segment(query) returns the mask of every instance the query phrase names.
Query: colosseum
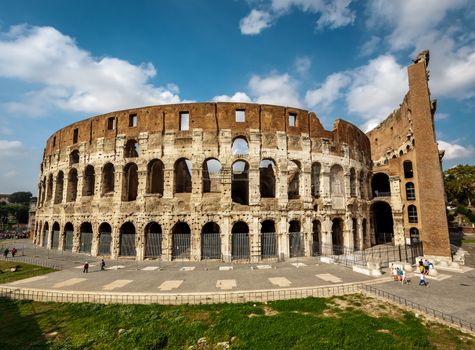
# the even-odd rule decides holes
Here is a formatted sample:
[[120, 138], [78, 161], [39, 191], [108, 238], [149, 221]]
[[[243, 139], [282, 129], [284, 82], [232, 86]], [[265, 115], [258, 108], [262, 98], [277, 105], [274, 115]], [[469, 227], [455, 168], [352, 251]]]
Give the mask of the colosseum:
[[241, 261], [284, 260], [288, 258], [366, 249], [377, 244], [390, 242], [400, 245], [421, 241], [426, 255], [450, 257], [440, 157], [435, 138], [434, 124], [435, 102], [430, 99], [427, 68], [430, 54], [423, 52], [408, 68], [409, 90], [402, 103], [384, 122], [367, 134], [344, 120], [336, 120], [331, 131], [325, 130], [315, 113], [295, 108], [245, 103], [188, 103], [137, 108], [96, 116], [70, 125], [56, 132], [47, 140], [41, 168], [34, 240], [36, 244], [55, 249], [119, 258], [178, 260], [202, 260]]

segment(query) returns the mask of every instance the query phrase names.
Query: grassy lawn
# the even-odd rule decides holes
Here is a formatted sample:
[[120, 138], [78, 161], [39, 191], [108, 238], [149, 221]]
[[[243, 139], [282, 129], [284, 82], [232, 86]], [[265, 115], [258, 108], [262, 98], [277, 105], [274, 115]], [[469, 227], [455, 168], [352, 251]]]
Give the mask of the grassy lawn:
[[67, 304], [12, 301], [0, 298], [0, 349], [219, 349], [218, 343], [227, 341], [231, 349], [417, 349], [475, 349], [475, 338], [440, 324], [419, 319], [414, 314], [377, 300], [357, 294], [343, 297], [305, 299], [264, 303], [202, 305], [192, 306]]
[[[0, 261], [0, 284], [11, 282], [22, 279], [40, 275], [48, 273], [55, 271], [54, 269], [37, 266], [14, 261]], [[10, 270], [13, 266], [18, 268], [15, 272], [11, 272]]]
[[462, 239], [462, 243], [471, 244], [475, 244], [475, 239]]

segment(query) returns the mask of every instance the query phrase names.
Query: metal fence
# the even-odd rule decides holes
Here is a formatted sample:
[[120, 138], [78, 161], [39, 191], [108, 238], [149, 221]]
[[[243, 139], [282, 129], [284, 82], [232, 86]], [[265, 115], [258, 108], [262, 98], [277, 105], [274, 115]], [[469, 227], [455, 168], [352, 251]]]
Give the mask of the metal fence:
[[179, 259], [190, 259], [191, 253], [191, 233], [172, 233], [172, 260]]
[[65, 234], [64, 243], [64, 245], [63, 249], [67, 251], [72, 251], [73, 245], [73, 231], [66, 231]]
[[80, 235], [80, 243], [79, 252], [86, 253], [91, 253], [92, 243], [92, 236], [93, 236], [92, 232], [81, 232]]
[[249, 234], [247, 233], [232, 233], [232, 260], [249, 260], [250, 258], [250, 251]]
[[220, 233], [202, 233], [201, 238], [201, 256], [202, 260], [211, 259], [222, 259], [221, 252], [221, 240]]
[[136, 254], [135, 241], [135, 233], [121, 233], [120, 238], [120, 250], [119, 255], [122, 256], [135, 256]]
[[302, 257], [305, 255], [304, 248], [304, 237], [303, 233], [299, 232], [289, 232], [289, 256], [290, 258], [297, 257]]
[[150, 232], [149, 232], [146, 237], [145, 252], [145, 257], [148, 258], [156, 258], [161, 256], [162, 254], [162, 233]]
[[277, 240], [276, 233], [274, 232], [263, 232], [261, 235], [261, 258], [274, 258], [278, 256], [277, 247]]
[[99, 254], [107, 256], [110, 255], [111, 251], [111, 245], [112, 237], [110, 232], [101, 232], [99, 239]]

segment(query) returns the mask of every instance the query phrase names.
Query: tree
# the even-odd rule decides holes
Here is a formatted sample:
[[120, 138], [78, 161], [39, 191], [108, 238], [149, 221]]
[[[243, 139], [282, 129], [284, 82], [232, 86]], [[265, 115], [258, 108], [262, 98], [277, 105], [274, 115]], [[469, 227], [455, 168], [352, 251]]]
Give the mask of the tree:
[[470, 207], [475, 196], [475, 166], [467, 165], [459, 165], [450, 169], [449, 169], [444, 172], [444, 181], [448, 202], [456, 202], [460, 204], [468, 204]]
[[32, 193], [30, 192], [16, 192], [9, 195], [9, 199], [10, 203], [17, 203], [24, 204], [28, 206], [32, 197]]

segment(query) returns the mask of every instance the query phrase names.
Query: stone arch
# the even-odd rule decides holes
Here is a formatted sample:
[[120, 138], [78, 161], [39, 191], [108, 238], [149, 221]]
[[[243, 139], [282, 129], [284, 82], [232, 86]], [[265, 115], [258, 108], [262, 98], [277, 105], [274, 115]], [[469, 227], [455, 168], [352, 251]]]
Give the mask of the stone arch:
[[98, 231], [99, 233], [99, 254], [105, 256], [110, 256], [111, 254], [112, 233], [112, 229], [109, 223], [105, 222], [103, 222], [99, 227]]
[[260, 163], [259, 169], [260, 173], [260, 194], [261, 198], [275, 198], [276, 188], [276, 166], [274, 160], [270, 159], [263, 159]]
[[240, 156], [244, 156], [249, 154], [249, 145], [247, 139], [243, 136], [239, 136], [233, 139], [231, 150], [232, 150], [232, 154], [239, 157]]
[[316, 219], [312, 221], [312, 236], [313, 240], [312, 247], [312, 254], [313, 256], [317, 256], [321, 254], [322, 249], [321, 248], [322, 243], [321, 234], [321, 222]]
[[222, 167], [221, 163], [217, 159], [213, 158], [208, 158], [203, 162], [202, 169], [202, 189], [203, 193], [217, 193], [221, 192], [221, 186], [220, 175]]
[[373, 197], [387, 197], [391, 195], [390, 192], [390, 188], [389, 177], [387, 174], [383, 173], [377, 173], [372, 176], [371, 183], [371, 185], [373, 193]]
[[153, 159], [148, 163], [147, 168], [147, 183], [146, 187], [147, 189], [147, 193], [155, 194], [159, 194], [163, 196], [164, 184], [164, 165], [162, 161], [158, 159]]
[[156, 258], [161, 257], [162, 253], [162, 242], [163, 238], [161, 225], [156, 222], [151, 222], [146, 225], [144, 232], [145, 234], [145, 258]]
[[363, 248], [366, 248], [367, 246], [368, 239], [367, 232], [367, 221], [365, 217], [362, 222], [362, 230], [363, 244]]
[[172, 260], [181, 259], [190, 259], [191, 255], [191, 230], [189, 226], [186, 222], [178, 221], [172, 229]]
[[106, 163], [103, 168], [102, 171], [102, 195], [103, 195], [114, 192], [115, 182], [115, 169], [113, 164], [111, 163]]
[[221, 246], [220, 227], [217, 223], [213, 222], [208, 222], [202, 227], [201, 238], [201, 259], [221, 259]]
[[135, 241], [136, 231], [135, 227], [133, 223], [129, 221], [123, 224], [120, 229], [120, 233], [119, 255], [127, 257], [136, 256], [136, 248]]
[[275, 226], [275, 221], [267, 219], [269, 220], [264, 220], [261, 224], [261, 258], [273, 258], [277, 257], [277, 236]]
[[330, 191], [331, 195], [343, 196], [345, 195], [344, 176], [344, 172], [342, 166], [338, 164], [335, 164], [331, 167], [330, 172]]
[[231, 254], [232, 260], [250, 260], [249, 228], [247, 224], [243, 221], [238, 221], [233, 224], [231, 235], [232, 237], [232, 244]]
[[372, 218], [374, 231], [374, 235], [376, 244], [383, 244], [392, 241], [394, 233], [393, 222], [392, 210], [391, 206], [387, 203], [383, 201], [377, 201], [371, 205]]
[[126, 143], [124, 151], [124, 157], [127, 158], [135, 158], [139, 156], [139, 146], [138, 142], [134, 139], [131, 139], [126, 142]]
[[95, 171], [93, 166], [91, 165], [86, 166], [86, 167], [84, 171], [83, 188], [82, 195], [85, 197], [89, 196], [93, 196], [95, 192]]
[[300, 184], [300, 176], [301, 166], [299, 161], [293, 160], [288, 160], [287, 169], [288, 194], [288, 199], [296, 199], [300, 198], [299, 188]]
[[80, 159], [79, 151], [78, 150], [74, 150], [70, 153], [69, 158], [69, 165], [71, 166], [75, 164], [78, 164]]
[[62, 202], [63, 197], [64, 179], [64, 175], [63, 171], [59, 171], [59, 172], [56, 178], [56, 186], [55, 193], [54, 204], [58, 204]]
[[411, 244], [418, 243], [420, 242], [420, 237], [418, 228], [414, 227], [411, 227], [409, 231], [410, 234], [410, 238]]
[[137, 197], [138, 189], [138, 166], [134, 163], [129, 163], [124, 167], [123, 176], [123, 182], [122, 201], [135, 201]]
[[69, 172], [68, 177], [67, 198], [66, 197], [67, 202], [72, 202], [76, 201], [77, 195], [77, 190], [78, 180], [77, 171], [75, 168], [71, 168]]
[[366, 199], [367, 197], [367, 192], [365, 187], [366, 181], [365, 182], [366, 175], [364, 171], [362, 169], [359, 174], [359, 186], [360, 196], [362, 199]]
[[356, 197], [356, 172], [354, 168], [351, 168], [350, 171], [350, 196], [352, 197]]
[[59, 245], [60, 233], [60, 225], [58, 222], [54, 222], [53, 226], [52, 227], [51, 246], [51, 249], [58, 249]]
[[301, 226], [300, 221], [296, 220], [291, 220], [289, 223], [289, 258], [295, 257], [299, 257], [304, 256], [304, 247], [303, 236], [301, 230]]
[[245, 205], [249, 205], [249, 166], [247, 162], [242, 160], [238, 160], [233, 163], [232, 168], [232, 177], [231, 196], [233, 202], [238, 203]]
[[313, 164], [312, 162], [311, 175], [311, 193], [313, 198], [319, 198], [320, 196], [320, 184], [321, 168], [321, 164], [318, 162], [314, 162]]
[[47, 201], [51, 200], [53, 192], [53, 174], [49, 174], [47, 184], [47, 197], [46, 199]]
[[358, 223], [356, 218], [352, 218], [352, 232], [353, 246], [353, 250], [355, 251], [359, 250], [359, 238], [358, 227]]
[[74, 227], [72, 223], [71, 222], [67, 222], [64, 227], [64, 231], [65, 233], [64, 235], [63, 250], [68, 251], [72, 251], [74, 238]]
[[343, 220], [340, 218], [334, 218], [332, 221], [332, 240], [333, 254], [338, 255], [339, 255], [343, 254], [344, 250], [344, 245], [343, 247], [344, 242], [343, 231]]
[[80, 229], [80, 243], [79, 252], [89, 253], [90, 254], [91, 253], [92, 243], [93, 231], [91, 223], [87, 222], [85, 222], [81, 224]]
[[47, 247], [48, 246], [49, 230], [49, 225], [47, 221], [44, 222], [43, 231], [43, 247]]
[[174, 167], [174, 175], [175, 193], [191, 193], [192, 189], [192, 163], [189, 159], [185, 158], [180, 158], [175, 162]]

